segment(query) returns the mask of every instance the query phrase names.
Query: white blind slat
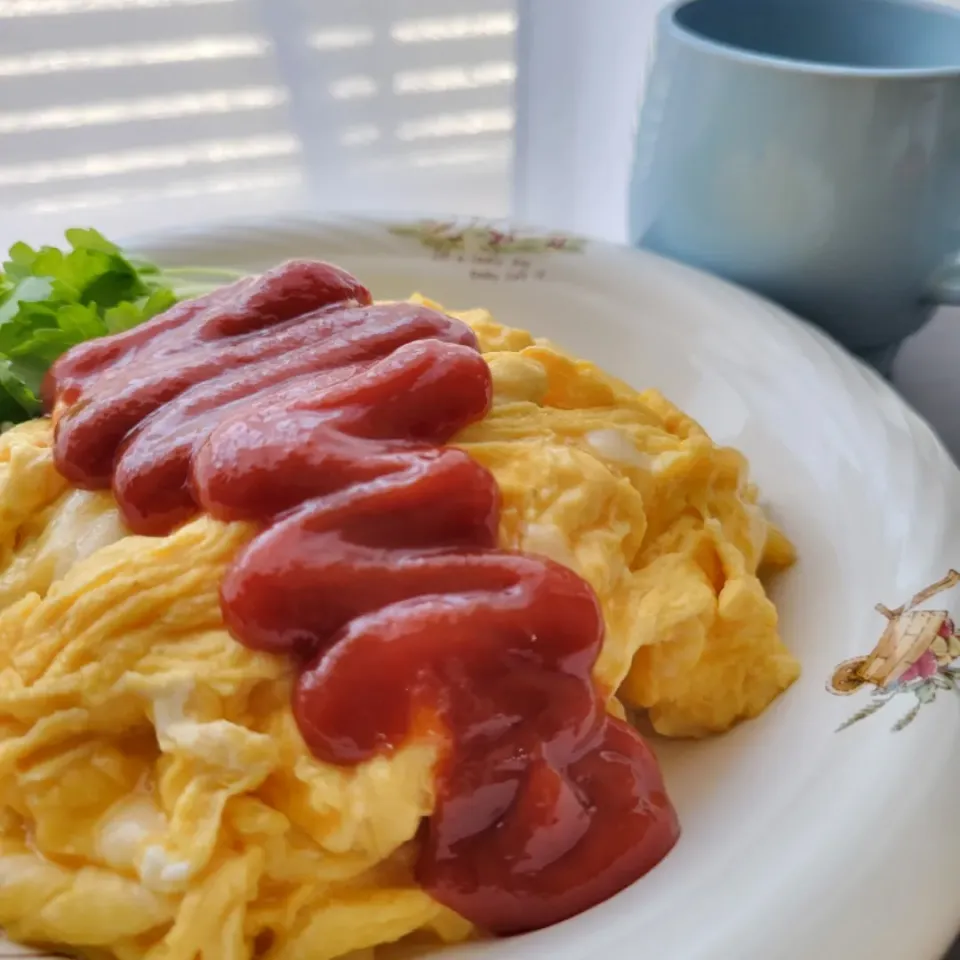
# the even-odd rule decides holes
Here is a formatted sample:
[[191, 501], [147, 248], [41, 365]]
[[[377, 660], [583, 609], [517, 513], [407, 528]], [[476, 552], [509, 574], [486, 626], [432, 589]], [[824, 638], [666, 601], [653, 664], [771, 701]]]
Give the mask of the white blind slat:
[[3, 230], [63, 226], [85, 216], [111, 230], [140, 232], [150, 225], [288, 203], [340, 209], [458, 211], [503, 215], [509, 204], [514, 128], [516, 0], [184, 0], [0, 0], [0, 208], [8, 211]]

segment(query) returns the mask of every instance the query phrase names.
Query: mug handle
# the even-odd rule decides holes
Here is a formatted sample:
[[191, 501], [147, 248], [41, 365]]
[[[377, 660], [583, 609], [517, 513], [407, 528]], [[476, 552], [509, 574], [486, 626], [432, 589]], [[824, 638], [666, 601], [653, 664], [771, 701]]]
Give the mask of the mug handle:
[[937, 305], [948, 306], [960, 306], [960, 252], [936, 269], [927, 285], [924, 295], [925, 302]]
[[[932, 307], [943, 306], [960, 306], [960, 251], [940, 265], [935, 271], [927, 283], [922, 296], [922, 301]], [[888, 379], [892, 379], [894, 362], [902, 344], [902, 340], [862, 355], [863, 359]]]

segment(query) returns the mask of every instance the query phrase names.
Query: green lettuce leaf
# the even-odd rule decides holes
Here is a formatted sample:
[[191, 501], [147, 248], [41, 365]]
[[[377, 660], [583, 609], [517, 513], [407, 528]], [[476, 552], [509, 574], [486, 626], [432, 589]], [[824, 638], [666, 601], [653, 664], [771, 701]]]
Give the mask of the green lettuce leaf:
[[174, 273], [168, 276], [155, 265], [129, 256], [94, 229], [71, 229], [66, 231], [67, 249], [45, 246], [35, 249], [24, 243], [14, 243], [0, 269], [0, 424], [3, 428], [41, 414], [40, 387], [48, 368], [60, 355], [80, 342], [131, 329], [166, 310], [180, 299], [176, 288], [182, 285]]

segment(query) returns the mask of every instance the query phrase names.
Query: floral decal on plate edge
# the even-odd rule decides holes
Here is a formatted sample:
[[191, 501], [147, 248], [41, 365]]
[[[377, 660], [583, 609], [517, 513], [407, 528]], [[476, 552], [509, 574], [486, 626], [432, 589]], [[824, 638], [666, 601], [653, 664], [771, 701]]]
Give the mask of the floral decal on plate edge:
[[453, 220], [423, 220], [408, 224], [396, 224], [389, 227], [389, 231], [392, 235], [415, 238], [424, 246], [442, 254], [462, 253], [467, 254], [533, 254], [554, 252], [577, 253], [582, 251], [586, 243], [584, 238], [560, 233], [536, 234], [526, 232], [510, 225], [490, 221], [457, 219]]
[[922, 610], [917, 607], [934, 596], [960, 583], [960, 572], [952, 569], [945, 577], [915, 595], [910, 602], [892, 610], [879, 603], [875, 609], [888, 620], [882, 635], [869, 656], [848, 660], [838, 666], [827, 684], [828, 691], [837, 695], [851, 695], [867, 684], [873, 688], [870, 701], [840, 725], [837, 731], [846, 729], [873, 715], [893, 701], [914, 699], [911, 705], [892, 726], [892, 732], [900, 732], [915, 720], [922, 708], [934, 702], [940, 692], [960, 693], [960, 634], [954, 621], [946, 610]]

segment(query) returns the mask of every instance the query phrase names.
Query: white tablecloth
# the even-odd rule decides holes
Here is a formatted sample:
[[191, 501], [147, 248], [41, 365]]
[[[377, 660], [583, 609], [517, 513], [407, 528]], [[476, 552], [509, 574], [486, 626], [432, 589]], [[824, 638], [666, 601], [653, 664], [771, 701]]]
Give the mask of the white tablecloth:
[[960, 337], [960, 309], [950, 308], [939, 312], [928, 327], [905, 344], [895, 364], [894, 381], [905, 398], [932, 423], [958, 462], [960, 462]]

